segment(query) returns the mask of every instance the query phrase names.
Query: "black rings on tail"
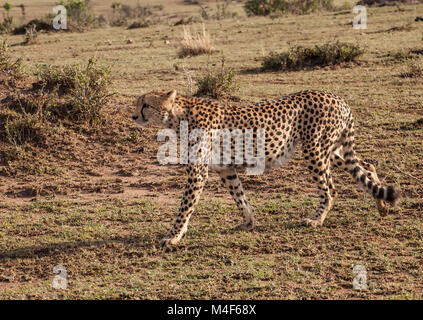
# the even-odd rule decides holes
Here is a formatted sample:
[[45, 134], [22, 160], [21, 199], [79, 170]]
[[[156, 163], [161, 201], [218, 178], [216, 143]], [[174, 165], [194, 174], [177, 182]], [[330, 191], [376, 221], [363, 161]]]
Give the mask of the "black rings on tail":
[[373, 173], [367, 170], [362, 166], [360, 164], [360, 160], [356, 155], [354, 149], [354, 125], [353, 118], [350, 117], [345, 133], [345, 138], [343, 142], [343, 156], [347, 169], [357, 182], [367, 193], [371, 194], [374, 198], [386, 201], [395, 206], [397, 205], [401, 197], [401, 193], [398, 188], [391, 186], [382, 186], [377, 176], [375, 177]]

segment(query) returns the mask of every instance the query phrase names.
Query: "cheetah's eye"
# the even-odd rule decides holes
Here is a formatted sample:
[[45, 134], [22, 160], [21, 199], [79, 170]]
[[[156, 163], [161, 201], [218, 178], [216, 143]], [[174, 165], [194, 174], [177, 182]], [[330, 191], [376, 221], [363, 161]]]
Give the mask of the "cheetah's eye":
[[148, 105], [144, 103], [142, 106], [141, 111], [140, 111], [143, 121], [146, 121], [146, 118], [144, 114], [144, 109], [148, 107]]

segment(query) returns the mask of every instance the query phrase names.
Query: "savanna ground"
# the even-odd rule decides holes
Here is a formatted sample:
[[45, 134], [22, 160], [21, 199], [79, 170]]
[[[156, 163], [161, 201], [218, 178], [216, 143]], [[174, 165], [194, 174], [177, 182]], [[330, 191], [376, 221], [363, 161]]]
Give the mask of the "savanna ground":
[[[23, 36], [7, 36], [14, 57], [22, 57], [28, 71], [40, 63], [61, 65], [83, 63], [95, 55], [101, 63], [112, 67], [114, 97], [105, 110], [105, 123], [99, 126], [59, 124], [49, 134], [49, 143], [44, 146], [27, 146], [20, 158], [2, 165], [0, 179], [0, 299], [403, 299], [423, 299], [423, 217], [423, 163], [423, 78], [400, 78], [407, 64], [388, 55], [404, 49], [423, 49], [423, 22], [413, 20], [423, 13], [423, 5], [392, 6], [368, 9], [368, 30], [354, 30], [351, 25], [354, 15], [350, 10], [297, 16], [265, 17], [246, 17], [240, 2], [229, 7], [240, 14], [234, 18], [204, 21], [216, 48], [224, 53], [226, 66], [234, 69], [240, 88], [238, 96], [251, 101], [281, 97], [286, 94], [309, 88], [329, 90], [345, 98], [352, 108], [356, 123], [357, 151], [365, 159], [373, 159], [379, 175], [384, 182], [401, 186], [404, 197], [395, 213], [381, 219], [372, 199], [357, 188], [348, 175], [337, 173], [335, 183], [340, 194], [323, 227], [315, 229], [300, 227], [300, 219], [311, 215], [317, 204], [315, 189], [298, 151], [290, 164], [265, 176], [242, 176], [244, 186], [255, 209], [259, 227], [252, 232], [231, 231], [242, 219], [228, 192], [222, 186], [216, 174], [212, 172], [188, 231], [176, 252], [163, 253], [156, 244], [171, 226], [185, 181], [183, 167], [162, 167], [156, 161], [156, 129], [138, 129], [129, 120], [135, 98], [142, 93], [159, 88], [187, 93], [186, 69], [196, 79], [205, 73], [206, 65], [219, 64], [222, 53], [180, 59], [177, 54], [183, 27], [172, 25], [183, 16], [199, 15], [198, 7], [186, 5], [181, 1], [154, 1], [164, 5], [160, 23], [147, 28], [128, 30], [122, 27], [100, 28], [82, 32], [41, 33], [34, 45], [20, 45]], [[293, 72], [259, 72], [261, 57], [272, 51], [286, 50], [291, 45], [320, 44], [330, 40], [338, 40], [360, 44], [366, 50], [358, 63]], [[49, 13], [55, 1], [21, 1], [27, 5], [27, 19]], [[67, 268], [68, 287], [64, 291], [52, 288], [53, 268], [57, 264]], [[354, 265], [364, 265], [367, 271], [367, 291], [353, 290]], [[107, 14], [112, 1], [92, 1], [95, 12]], [[200, 31], [202, 23], [193, 23], [190, 28]]]

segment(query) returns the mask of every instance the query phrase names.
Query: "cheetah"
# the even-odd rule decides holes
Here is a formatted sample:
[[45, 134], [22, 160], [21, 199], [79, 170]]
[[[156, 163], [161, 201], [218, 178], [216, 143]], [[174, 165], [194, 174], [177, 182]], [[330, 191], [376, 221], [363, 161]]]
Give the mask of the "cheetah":
[[[174, 89], [170, 91], [154, 91], [143, 95], [138, 98], [132, 118], [138, 126], [153, 124], [172, 130], [179, 134], [181, 121], [186, 121], [189, 130], [200, 128], [209, 133], [213, 130], [233, 130], [240, 129], [243, 134], [250, 128], [254, 138], [257, 138], [259, 130], [264, 130], [264, 159], [265, 171], [281, 166], [289, 160], [297, 146], [301, 144], [306, 167], [317, 186], [319, 198], [319, 204], [315, 214], [301, 221], [302, 225], [313, 227], [321, 226], [334, 203], [337, 196], [331, 173], [331, 168], [339, 168], [350, 173], [358, 185], [375, 199], [379, 213], [384, 217], [388, 212], [385, 202], [396, 207], [401, 195], [399, 188], [392, 186], [383, 186], [379, 180], [374, 166], [360, 159], [354, 149], [354, 122], [350, 108], [343, 99], [330, 92], [314, 90], [308, 90], [287, 95], [277, 100], [259, 102], [248, 106], [237, 106], [220, 102], [216, 100], [178, 95]], [[223, 184], [227, 187], [243, 217], [244, 222], [235, 229], [252, 230], [256, 225], [252, 208], [247, 201], [238, 174], [252, 165], [245, 161], [237, 164], [233, 161], [228, 164], [211, 164], [209, 152], [206, 161], [185, 163], [188, 176], [179, 210], [171, 230], [160, 242], [160, 246], [172, 250], [186, 233], [189, 221], [194, 211], [208, 177], [209, 169], [217, 171]], [[234, 157], [234, 147], [231, 138], [231, 161]], [[195, 152], [200, 153], [193, 145], [195, 141], [190, 141], [189, 145]], [[200, 145], [208, 150], [210, 144]]]

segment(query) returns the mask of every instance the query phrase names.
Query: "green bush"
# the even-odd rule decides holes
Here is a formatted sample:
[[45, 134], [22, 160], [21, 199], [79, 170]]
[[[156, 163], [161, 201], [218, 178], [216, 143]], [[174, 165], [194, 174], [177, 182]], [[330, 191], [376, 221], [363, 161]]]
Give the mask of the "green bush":
[[101, 119], [101, 110], [106, 104], [112, 95], [109, 91], [108, 88], [111, 82], [110, 71], [112, 70], [108, 67], [98, 67], [96, 60], [90, 59], [85, 70], [81, 70], [75, 80], [74, 86], [70, 90], [67, 100], [69, 107], [69, 113], [70, 117], [79, 120], [87, 121], [93, 124]]
[[61, 94], [65, 94], [69, 93], [70, 89], [74, 88], [78, 77], [80, 72], [78, 65], [55, 66], [51, 65], [38, 65], [35, 74], [38, 78], [38, 82], [36, 86], [48, 89], [49, 91], [58, 90]]
[[3, 8], [6, 12], [7, 13], [3, 14], [4, 18], [3, 22], [0, 23], [0, 34], [10, 33], [13, 29], [13, 17], [11, 17], [9, 13], [12, 7], [12, 4], [9, 2], [5, 2], [3, 6]]
[[333, 0], [248, 0], [244, 7], [246, 12], [248, 16], [257, 15], [261, 15], [265, 16], [274, 13], [286, 13], [305, 14], [316, 11], [322, 10], [332, 10], [334, 7]]
[[128, 30], [133, 29], [141, 28], [145, 28], [149, 27], [151, 22], [148, 20], [143, 20], [141, 21], [135, 21], [128, 26], [127, 28]]
[[233, 70], [225, 70], [224, 61], [223, 57], [220, 70], [216, 72], [212, 72], [208, 67], [208, 69], [205, 76], [197, 80], [197, 85], [198, 89], [194, 96], [209, 97], [216, 99], [220, 99], [225, 97], [230, 96], [239, 89], [239, 85], [235, 82], [235, 74]]
[[[136, 20], [131, 24], [132, 28], [139, 28], [146, 27], [153, 23], [153, 19], [145, 19], [153, 15], [154, 11], [163, 10], [163, 5], [143, 6], [139, 4], [135, 5], [134, 7], [117, 2], [113, 2], [111, 6], [112, 10], [113, 10], [112, 19], [110, 23], [113, 26], [125, 26], [129, 24], [131, 20]], [[135, 26], [138, 24], [139, 26]]]
[[11, 80], [15, 80], [21, 78], [23, 75], [23, 63], [22, 59], [18, 59], [13, 61], [8, 52], [8, 45], [6, 41], [1, 41], [0, 46], [0, 72], [7, 75], [10, 79]]
[[25, 24], [15, 28], [12, 32], [15, 35], [25, 35], [28, 28], [34, 25], [35, 25], [37, 31], [54, 31], [54, 29], [51, 22], [46, 18], [42, 18], [44, 19], [34, 19]]
[[29, 25], [26, 29], [25, 35], [24, 44], [30, 44], [35, 43], [37, 42], [38, 32], [36, 26], [37, 25]]
[[79, 30], [83, 30], [91, 26], [96, 22], [96, 18], [94, 14], [92, 14], [89, 5], [90, 0], [67, 0], [65, 1], [63, 0], [58, 3], [64, 6], [67, 11], [68, 23], [74, 28]]
[[244, 6], [244, 8], [248, 16], [257, 15], [261, 15], [265, 16], [279, 10], [282, 10], [282, 4], [286, 1], [282, 0], [248, 0]]
[[306, 14], [322, 10], [326, 10], [329, 11], [334, 9], [334, 7], [333, 0], [299, 0], [290, 2], [290, 6], [287, 11], [293, 13], [298, 14]]
[[49, 111], [55, 116], [73, 120], [78, 120], [87, 121], [91, 123], [97, 122], [100, 118], [100, 113], [102, 108], [108, 101], [111, 95], [108, 88], [111, 82], [110, 74], [112, 70], [108, 67], [100, 67], [95, 59], [90, 59], [86, 67], [82, 67], [78, 65], [64, 66], [60, 67], [56, 66], [44, 65], [39, 66], [36, 74], [38, 78], [37, 86], [50, 91], [57, 92], [64, 99], [64, 103], [59, 103], [55, 106], [50, 106]]
[[0, 34], [4, 34], [9, 33], [13, 30], [13, 25], [14, 25], [13, 21], [13, 17], [9, 16], [5, 16], [3, 22], [0, 23]]
[[3, 6], [3, 7], [7, 12], [8, 14], [11, 8], [12, 8], [12, 4], [9, 2], [5, 2]]
[[262, 63], [262, 69], [266, 71], [294, 70], [298, 70], [322, 66], [333, 65], [345, 62], [353, 61], [364, 53], [364, 50], [357, 45], [337, 41], [333, 43], [327, 43], [321, 46], [317, 45], [313, 47], [304, 47], [300, 46], [292, 47], [287, 51], [282, 53], [271, 52], [267, 57], [265, 57]]
[[[110, 67], [99, 67], [94, 59], [90, 59], [86, 67], [81, 67], [77, 65], [60, 67], [44, 66], [40, 67], [38, 74], [39, 80], [39, 90], [21, 90], [15, 87], [10, 87], [10, 92], [1, 100], [2, 107], [0, 111], [0, 140], [11, 146], [11, 151], [16, 155], [19, 150], [24, 150], [27, 144], [36, 145], [44, 145], [54, 124], [63, 119], [74, 122], [82, 122], [91, 124], [98, 123], [102, 118], [101, 110], [107, 103], [111, 95], [108, 88], [111, 81], [110, 76]], [[62, 88], [62, 94], [57, 94], [57, 88]]]
[[232, 0], [225, 0], [220, 2], [220, 3], [216, 1], [216, 7], [214, 11], [211, 6], [204, 6], [199, 3], [196, 4], [200, 7], [200, 15], [202, 19], [207, 20], [215, 19], [217, 20], [221, 20], [229, 18], [233, 18], [237, 16], [237, 12], [233, 12], [229, 9], [230, 3], [231, 5]]
[[50, 109], [56, 107], [58, 102], [57, 99], [57, 95], [46, 91], [42, 88], [39, 90], [33, 90], [29, 93], [23, 93], [16, 89], [12, 91], [1, 101], [3, 105], [7, 106], [8, 110], [13, 111], [22, 115], [31, 114], [37, 116], [40, 122], [44, 122], [44, 120], [50, 120], [54, 121], [58, 119], [51, 116]]
[[7, 140], [11, 144], [17, 147], [23, 145], [27, 143], [42, 143], [45, 139], [45, 131], [44, 127], [39, 120], [38, 115], [35, 115], [27, 113], [21, 114], [17, 113], [13, 113], [7, 117], [6, 121], [4, 125]]
[[374, 6], [378, 7], [387, 6], [397, 6], [401, 4], [415, 4], [422, 1], [416, 0], [418, 1], [408, 0], [359, 0], [356, 5], [363, 5], [368, 7], [372, 7]]

